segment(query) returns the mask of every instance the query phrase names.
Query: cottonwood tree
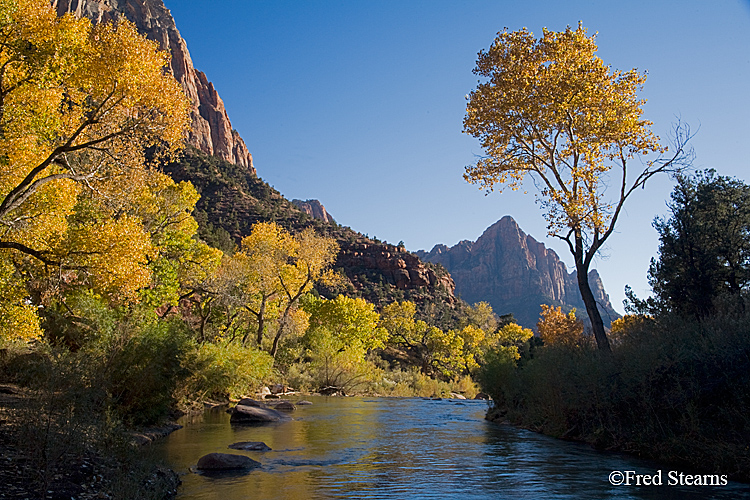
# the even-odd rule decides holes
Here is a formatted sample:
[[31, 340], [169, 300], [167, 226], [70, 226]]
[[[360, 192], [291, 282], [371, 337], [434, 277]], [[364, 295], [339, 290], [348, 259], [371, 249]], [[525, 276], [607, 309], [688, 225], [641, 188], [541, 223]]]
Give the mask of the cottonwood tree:
[[309, 315], [309, 327], [303, 338], [303, 342], [312, 361], [311, 367], [319, 372], [318, 382], [324, 387], [351, 387], [370, 374], [364, 357], [372, 349], [383, 347], [388, 335], [387, 331], [379, 325], [380, 316], [375, 310], [375, 306], [361, 298], [351, 298], [339, 295], [332, 300], [310, 297], [304, 305], [304, 309]]
[[7, 0], [0, 2], [0, 265], [3, 280], [21, 324], [31, 325], [27, 298], [21, 292], [24, 282], [55, 271], [61, 283], [85, 279], [113, 298], [137, 300], [137, 291], [150, 283], [149, 261], [157, 256], [154, 243], [142, 217], [131, 210], [128, 202], [153, 191], [154, 182], [164, 175], [146, 167], [145, 151], [152, 146], [168, 154], [181, 145], [188, 122], [188, 102], [174, 78], [165, 71], [169, 56], [125, 21], [94, 26], [87, 20], [68, 15], [58, 18], [47, 0]]
[[215, 275], [209, 277], [202, 286], [196, 288], [196, 298], [200, 303], [199, 311], [207, 321], [214, 303], [225, 308], [225, 329], [244, 322], [254, 328], [245, 328], [241, 342], [246, 345], [250, 338], [255, 338], [258, 348], [265, 349], [275, 358], [281, 339], [298, 323], [307, 321], [298, 315], [299, 300], [317, 283], [336, 284], [339, 278], [330, 268], [336, 258], [338, 246], [334, 239], [317, 235], [311, 228], [293, 236], [273, 221], [254, 224], [250, 234], [242, 240], [239, 250], [230, 256], [226, 256]]
[[[382, 309], [380, 325], [389, 333], [388, 344], [405, 351], [419, 362], [422, 372], [428, 375], [439, 374], [447, 378], [475, 371], [484, 360], [485, 353], [497, 345], [499, 338], [498, 332], [487, 332], [471, 323], [459, 329], [442, 330], [421, 320], [415, 319], [416, 305], [409, 301], [391, 303]], [[475, 305], [475, 312], [487, 311], [487, 307]]]
[[651, 131], [652, 123], [642, 118], [644, 101], [636, 95], [646, 80], [645, 72], [612, 70], [597, 56], [595, 39], [579, 24], [577, 29], [568, 28], [561, 32], [545, 30], [538, 41], [527, 29], [499, 33], [491, 47], [479, 53], [474, 73], [486, 79], [469, 96], [463, 131], [479, 139], [486, 155], [467, 168], [464, 178], [489, 192], [507, 187], [517, 190], [528, 176], [535, 183], [547, 223], [548, 234], [566, 242], [574, 258], [580, 290], [599, 350], [610, 352], [610, 345], [588, 279], [590, 265], [597, 252], [612, 234], [626, 200], [657, 173], [678, 171], [689, 163], [692, 154], [684, 148], [690, 133], [686, 127], [678, 125], [674, 132], [675, 149], [670, 154]]

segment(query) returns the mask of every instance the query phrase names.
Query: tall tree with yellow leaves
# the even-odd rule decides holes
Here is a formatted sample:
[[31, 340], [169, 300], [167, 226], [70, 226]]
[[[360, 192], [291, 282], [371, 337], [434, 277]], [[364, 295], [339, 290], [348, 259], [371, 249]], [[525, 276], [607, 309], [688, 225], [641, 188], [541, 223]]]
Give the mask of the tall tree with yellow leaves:
[[489, 50], [479, 52], [475, 74], [488, 79], [468, 95], [467, 113], [464, 120], [464, 131], [480, 140], [487, 155], [466, 169], [465, 179], [490, 192], [497, 186], [518, 189], [528, 176], [538, 187], [549, 234], [566, 242], [575, 260], [579, 288], [600, 350], [610, 353], [610, 346], [596, 302], [588, 282], [588, 272], [594, 256], [612, 234], [624, 204], [631, 194], [658, 173], [678, 171], [690, 162], [691, 154], [685, 148], [690, 132], [680, 124], [675, 127], [675, 150], [670, 154], [651, 131], [652, 123], [642, 117], [644, 100], [636, 96], [647, 76], [634, 69], [624, 72], [613, 70], [595, 55], [597, 48], [594, 36], [588, 36], [580, 23], [577, 29], [568, 28], [561, 32], [545, 30], [538, 40], [527, 30], [499, 33]]
[[[225, 256], [224, 260], [214, 276], [209, 277], [201, 293], [206, 296], [202, 300], [219, 301], [230, 309], [233, 322], [251, 319], [255, 325], [255, 337], [258, 348], [267, 349], [275, 358], [281, 340], [294, 323], [301, 320], [296, 314], [300, 299], [305, 294], [318, 282], [334, 284], [338, 277], [330, 268], [336, 258], [338, 246], [334, 239], [317, 235], [311, 228], [293, 236], [273, 221], [254, 224], [250, 234], [242, 240], [239, 251], [231, 256]], [[248, 328], [241, 339], [246, 344], [251, 332]]]
[[[20, 261], [36, 263], [36, 275], [55, 269], [62, 281], [74, 279], [65, 274], [87, 275], [103, 291], [126, 300], [136, 299], [136, 291], [150, 283], [149, 260], [155, 258], [154, 242], [141, 216], [124, 207], [141, 194], [148, 194], [163, 175], [146, 167], [146, 149], [154, 147], [168, 153], [181, 146], [188, 122], [187, 100], [173, 77], [164, 70], [169, 56], [136, 32], [136, 28], [126, 21], [92, 26], [90, 21], [69, 15], [58, 18], [47, 0], [1, 0], [0, 9], [0, 256], [3, 277], [16, 302], [21, 296], [8, 280], [21, 281], [17, 270]], [[17, 311], [24, 317], [27, 312], [19, 302]]]

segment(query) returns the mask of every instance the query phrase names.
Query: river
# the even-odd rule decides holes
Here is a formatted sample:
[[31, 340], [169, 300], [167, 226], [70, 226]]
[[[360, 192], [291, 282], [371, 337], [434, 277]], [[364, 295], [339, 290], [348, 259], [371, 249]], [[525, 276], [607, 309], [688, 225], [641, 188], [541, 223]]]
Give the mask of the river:
[[[613, 453], [599, 452], [586, 445], [562, 441], [509, 426], [490, 423], [483, 419], [487, 407], [485, 402], [466, 400], [435, 400], [416, 398], [342, 398], [310, 397], [311, 406], [301, 406], [293, 413], [294, 421], [258, 426], [230, 426], [228, 414], [222, 410], [211, 410], [199, 417], [183, 421], [184, 427], [154, 445], [156, 453], [183, 477], [177, 500], [312, 499], [545, 499], [725, 499], [750, 498], [748, 485], [730, 482], [719, 486], [669, 486], [671, 471], [678, 482], [682, 470]], [[243, 474], [207, 475], [194, 473], [191, 469], [202, 455], [214, 452], [244, 454], [262, 463], [262, 467]], [[662, 486], [612, 485], [608, 477], [615, 471], [654, 475], [660, 471]], [[244, 452], [227, 449], [228, 445], [240, 441], [263, 441], [273, 450], [264, 452]]]

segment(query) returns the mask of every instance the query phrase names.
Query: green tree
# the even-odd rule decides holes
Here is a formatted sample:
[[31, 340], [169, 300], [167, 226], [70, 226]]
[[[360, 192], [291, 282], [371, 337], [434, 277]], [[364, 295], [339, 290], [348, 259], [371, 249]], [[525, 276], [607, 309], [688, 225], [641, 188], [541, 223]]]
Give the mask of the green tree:
[[[595, 54], [597, 45], [580, 24], [577, 29], [568, 28], [561, 32], [545, 30], [539, 41], [527, 30], [499, 33], [489, 50], [479, 52], [475, 74], [485, 78], [469, 96], [463, 131], [479, 139], [486, 153], [475, 165], [466, 168], [465, 179], [491, 192], [496, 186], [518, 189], [528, 176], [538, 186], [549, 234], [566, 242], [574, 258], [580, 290], [598, 346], [603, 351], [610, 352], [609, 342], [588, 281], [588, 272], [593, 258], [612, 233], [626, 200], [656, 174], [678, 170], [690, 159], [684, 148], [689, 134], [681, 125], [675, 128], [676, 149], [669, 157], [650, 128], [652, 123], [642, 118], [644, 100], [638, 98], [637, 93], [645, 81], [645, 75], [635, 71], [613, 71]], [[633, 169], [631, 163], [651, 157], [643, 169]]]
[[649, 279], [656, 300], [651, 305], [700, 318], [714, 313], [719, 298], [729, 297], [732, 302], [743, 307], [750, 280], [750, 187], [737, 179], [717, 175], [714, 170], [707, 170], [692, 177], [679, 175], [669, 203], [670, 216], [655, 219], [654, 225], [660, 236], [659, 256], [650, 263]]
[[[388, 344], [405, 351], [420, 364], [421, 371], [427, 375], [441, 375], [448, 378], [473, 372], [484, 359], [484, 353], [497, 342], [497, 335], [492, 331], [488, 332], [470, 323], [459, 329], [442, 330], [421, 320], [415, 319], [416, 307], [412, 301], [390, 303], [382, 309], [380, 325], [389, 332]], [[495, 315], [483, 305], [477, 305], [473, 308], [469, 308], [482, 323]]]

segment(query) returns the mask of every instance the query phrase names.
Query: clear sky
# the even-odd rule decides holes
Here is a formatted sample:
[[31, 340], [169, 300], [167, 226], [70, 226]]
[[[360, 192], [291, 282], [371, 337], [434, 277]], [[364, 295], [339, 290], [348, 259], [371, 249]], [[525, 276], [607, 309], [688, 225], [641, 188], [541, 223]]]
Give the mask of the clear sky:
[[[750, 182], [748, 151], [750, 144], [750, 6], [748, 0], [543, 1], [361, 0], [228, 0], [213, 2], [193, 0], [166, 0], [197, 68], [205, 72], [223, 99], [233, 125], [247, 142], [259, 175], [288, 198], [318, 198], [339, 223], [393, 244], [403, 240], [409, 250], [430, 249], [439, 242], [450, 246], [463, 239], [476, 240], [486, 228], [506, 214], [513, 216], [525, 232], [555, 249], [570, 270], [573, 261], [565, 245], [546, 236], [545, 224], [533, 193], [495, 193], [488, 196], [462, 179], [464, 168], [483, 152], [474, 138], [461, 133], [466, 96], [478, 82], [472, 72], [478, 51], [489, 47], [498, 31], [526, 27], [539, 37], [543, 27], [558, 31], [582, 21], [590, 33], [598, 32], [599, 56], [614, 68], [647, 70], [649, 75], [642, 96], [648, 99], [645, 116], [654, 122], [653, 130], [666, 141], [677, 116], [698, 132], [692, 142], [696, 155], [695, 168], [708, 168]], [[622, 311], [623, 287], [629, 283], [640, 297], [649, 293], [646, 275], [650, 258], [657, 254], [658, 236], [651, 224], [655, 216], [665, 214], [672, 181], [667, 176], [653, 181], [632, 197], [615, 233], [596, 264], [615, 308]]]

